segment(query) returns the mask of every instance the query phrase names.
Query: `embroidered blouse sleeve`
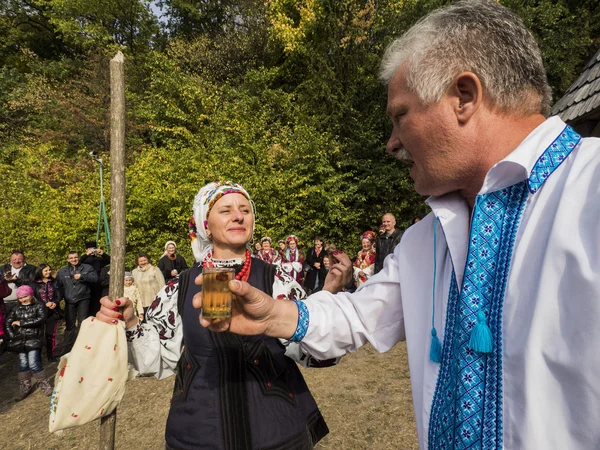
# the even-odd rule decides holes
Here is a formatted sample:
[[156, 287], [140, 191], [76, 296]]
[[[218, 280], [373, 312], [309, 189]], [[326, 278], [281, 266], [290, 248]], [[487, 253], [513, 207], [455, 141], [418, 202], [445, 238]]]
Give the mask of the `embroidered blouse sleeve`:
[[145, 324], [139, 323], [135, 326], [126, 330], [130, 361], [139, 372], [144, 375], [153, 375], [160, 380], [174, 374], [176, 366], [181, 354], [181, 346], [183, 334], [181, 323], [181, 318], [177, 310], [178, 286], [178, 277], [174, 279], [161, 289], [147, 311]]
[[[306, 298], [306, 294], [296, 280], [286, 273], [281, 267], [277, 266], [275, 273], [273, 289], [273, 297], [279, 300], [301, 300]], [[318, 360], [310, 355], [298, 342], [290, 342], [281, 338], [280, 341], [286, 348], [286, 356], [297, 362], [305, 367], [329, 367], [337, 364], [341, 357], [324, 360]]]

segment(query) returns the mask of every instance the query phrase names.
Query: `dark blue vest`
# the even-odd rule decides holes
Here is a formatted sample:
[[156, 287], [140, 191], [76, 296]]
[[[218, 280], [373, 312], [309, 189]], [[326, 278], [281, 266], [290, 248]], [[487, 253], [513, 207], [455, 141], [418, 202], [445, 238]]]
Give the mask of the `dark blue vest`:
[[[193, 283], [201, 270], [196, 263], [180, 280], [179, 292], [185, 345], [179, 362], [172, 401], [166, 429], [166, 442], [169, 449], [275, 450], [279, 449], [310, 450], [329, 430], [295, 362], [285, 356], [285, 347], [276, 339], [263, 336], [242, 336], [227, 332], [214, 333], [199, 324], [199, 311], [193, 308], [192, 297], [202, 289]], [[248, 283], [264, 292], [271, 293], [272, 289], [274, 270], [261, 260], [253, 258]]]

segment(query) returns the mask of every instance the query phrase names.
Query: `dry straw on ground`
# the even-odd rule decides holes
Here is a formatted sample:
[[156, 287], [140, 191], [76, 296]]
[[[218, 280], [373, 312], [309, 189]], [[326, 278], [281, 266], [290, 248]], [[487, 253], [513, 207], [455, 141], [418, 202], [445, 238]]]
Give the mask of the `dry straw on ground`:
[[[417, 449], [416, 435], [405, 344], [400, 344], [388, 353], [379, 354], [367, 345], [357, 353], [346, 356], [338, 366], [326, 369], [306, 369], [302, 372], [330, 428], [330, 434], [317, 446], [317, 450], [404, 449]], [[16, 354], [3, 354], [0, 358], [0, 449], [14, 450], [29, 449], [98, 449], [99, 424], [95, 422], [79, 428], [66, 430], [60, 434], [48, 434], [48, 398], [37, 390], [22, 402], [14, 401], [18, 394]], [[151, 378], [138, 378], [128, 383], [126, 393], [118, 410], [116, 444], [116, 449], [164, 450], [164, 427], [168, 411], [173, 382], [172, 377], [161, 381]], [[50, 374], [56, 371], [56, 364], [47, 365]]]

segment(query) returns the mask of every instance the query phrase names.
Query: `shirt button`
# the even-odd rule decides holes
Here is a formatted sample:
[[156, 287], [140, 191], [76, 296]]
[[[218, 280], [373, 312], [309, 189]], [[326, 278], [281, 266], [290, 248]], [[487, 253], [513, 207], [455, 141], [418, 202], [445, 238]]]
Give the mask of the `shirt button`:
[[271, 382], [268, 382], [267, 385], [269, 388], [273, 385], [272, 384]]
[[254, 365], [259, 365], [259, 360], [257, 359], [256, 358], [253, 362]]
[[190, 370], [191, 369], [191, 365], [189, 363], [186, 367], [187, 370]]

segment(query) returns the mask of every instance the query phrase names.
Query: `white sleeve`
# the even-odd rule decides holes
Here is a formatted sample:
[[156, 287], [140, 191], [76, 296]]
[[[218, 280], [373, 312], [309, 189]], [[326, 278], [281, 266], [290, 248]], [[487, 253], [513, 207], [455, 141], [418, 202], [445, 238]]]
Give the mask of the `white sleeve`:
[[364, 274], [369, 278], [374, 274], [374, 269], [375, 265], [373, 264], [371, 264], [371, 265], [363, 269]]
[[309, 312], [309, 324], [307, 332], [302, 342], [303, 351], [319, 359], [334, 358], [356, 350], [367, 342], [371, 343], [377, 351], [382, 352], [389, 350], [398, 342], [405, 339], [405, 330], [397, 256], [394, 254], [387, 257], [383, 270], [369, 279], [352, 294], [344, 292], [334, 295], [326, 291], [320, 291], [308, 297], [305, 302]]
[[128, 342], [129, 360], [142, 375], [153, 375], [159, 379], [169, 377], [175, 373], [177, 363], [181, 354], [181, 346], [183, 335], [181, 317], [177, 312], [178, 282], [169, 284], [161, 289], [148, 310], [145, 318], [147, 322], [143, 324], [139, 323], [135, 326], [126, 330], [126, 334]]

